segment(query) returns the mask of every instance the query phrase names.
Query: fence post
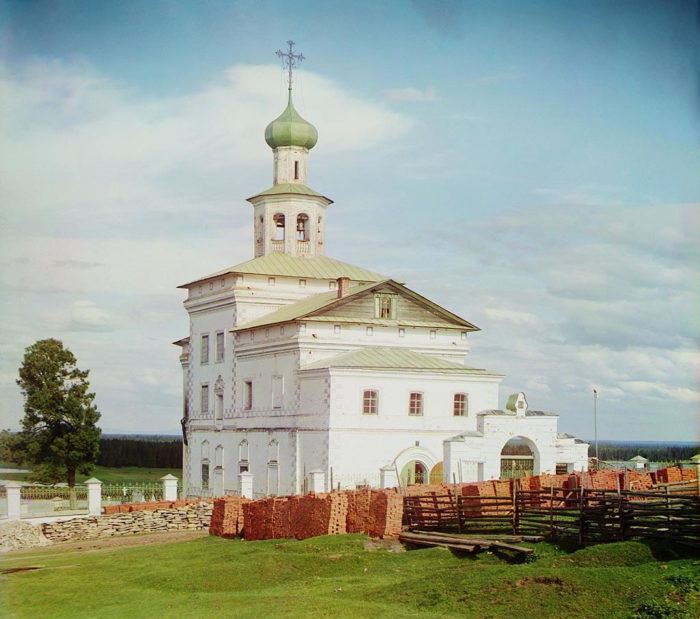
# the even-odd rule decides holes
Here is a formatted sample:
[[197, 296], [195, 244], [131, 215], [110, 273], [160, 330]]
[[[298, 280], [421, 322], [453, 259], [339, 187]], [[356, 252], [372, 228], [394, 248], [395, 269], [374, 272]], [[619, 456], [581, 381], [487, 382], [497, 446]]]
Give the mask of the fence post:
[[22, 485], [20, 482], [11, 481], [5, 485], [7, 496], [7, 516], [9, 521], [16, 521], [20, 520], [20, 510], [21, 500], [20, 493]]
[[253, 497], [253, 474], [249, 472], [242, 472], [238, 474], [239, 482], [239, 487], [240, 495], [247, 498], [252, 499]]
[[92, 516], [99, 516], [102, 510], [101, 501], [102, 501], [101, 490], [102, 482], [94, 477], [87, 480], [85, 483], [87, 490], [88, 513]]
[[176, 477], [171, 474], [167, 474], [161, 478], [163, 485], [163, 499], [166, 501], [176, 501], [178, 498], [177, 491], [178, 481], [177, 477]]
[[696, 472], [696, 479], [698, 487], [698, 494], [700, 497], [700, 454], [696, 454], [691, 458], [691, 462], [695, 468]]
[[325, 475], [324, 471], [318, 470], [310, 471], [309, 474], [310, 479], [309, 490], [318, 493], [323, 493], [325, 490]]

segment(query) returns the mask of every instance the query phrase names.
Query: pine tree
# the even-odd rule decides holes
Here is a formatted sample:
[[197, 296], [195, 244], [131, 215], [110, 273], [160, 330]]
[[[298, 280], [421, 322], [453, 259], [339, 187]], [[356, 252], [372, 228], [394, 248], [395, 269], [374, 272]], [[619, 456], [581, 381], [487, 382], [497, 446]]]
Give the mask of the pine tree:
[[24, 461], [33, 465], [32, 479], [48, 483], [67, 481], [71, 488], [75, 485], [76, 473], [91, 474], [98, 455], [101, 431], [96, 425], [101, 416], [93, 403], [96, 394], [89, 393], [88, 370], [77, 369], [75, 356], [56, 339], [41, 340], [26, 348], [23, 363], [19, 370], [18, 384], [22, 390], [25, 401], [20, 440], [20, 448]]

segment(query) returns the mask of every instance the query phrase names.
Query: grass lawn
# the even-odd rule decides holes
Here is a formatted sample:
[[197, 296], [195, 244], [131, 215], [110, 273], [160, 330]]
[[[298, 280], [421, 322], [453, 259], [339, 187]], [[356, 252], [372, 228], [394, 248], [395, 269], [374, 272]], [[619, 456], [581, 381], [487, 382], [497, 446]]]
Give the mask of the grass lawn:
[[[95, 477], [104, 483], [157, 481], [166, 474], [171, 474], [181, 479], [182, 475], [181, 469], [126, 467], [108, 467], [96, 466], [94, 471], [90, 476], [78, 475], [77, 482], [79, 483], [83, 482], [90, 477]], [[9, 480], [20, 481], [25, 481], [29, 473], [16, 473], [1, 473], [0, 478]]]
[[273, 540], [250, 542], [212, 537], [155, 546], [116, 549], [93, 553], [76, 550], [61, 551], [50, 547], [4, 557], [4, 568], [41, 564], [43, 569], [7, 574], [0, 584], [6, 617], [202, 617], [206, 616], [265, 617], [378, 617], [579, 618], [680, 617], [696, 616], [698, 563], [689, 551], [634, 542], [600, 545], [570, 552], [548, 543], [532, 544], [536, 551], [533, 562], [515, 563], [489, 553], [459, 556], [440, 548], [411, 550], [404, 553], [364, 550], [365, 535], [316, 537], [308, 540]]

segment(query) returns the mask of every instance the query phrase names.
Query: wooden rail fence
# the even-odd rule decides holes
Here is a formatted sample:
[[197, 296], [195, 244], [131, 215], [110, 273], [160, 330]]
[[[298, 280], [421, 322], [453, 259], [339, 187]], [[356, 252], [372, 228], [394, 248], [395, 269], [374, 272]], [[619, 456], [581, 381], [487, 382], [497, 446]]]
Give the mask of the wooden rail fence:
[[464, 533], [508, 531], [513, 534], [532, 534], [577, 537], [580, 544], [624, 540], [635, 538], [654, 538], [671, 539], [700, 545], [700, 501], [696, 493], [677, 487], [672, 489], [668, 487], [643, 492], [576, 488], [550, 488], [534, 491], [516, 490], [514, 497], [494, 497], [462, 496], [456, 493], [404, 496], [404, 524], [410, 529], [446, 531]]

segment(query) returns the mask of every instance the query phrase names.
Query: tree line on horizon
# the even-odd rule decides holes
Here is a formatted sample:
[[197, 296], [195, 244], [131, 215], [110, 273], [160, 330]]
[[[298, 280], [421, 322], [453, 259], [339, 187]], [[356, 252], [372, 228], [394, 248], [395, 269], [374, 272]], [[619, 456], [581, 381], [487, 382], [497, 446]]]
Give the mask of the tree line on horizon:
[[[607, 442], [599, 442], [598, 450], [600, 459], [604, 461], [622, 462], [630, 460], [637, 455], [641, 455], [651, 462], [686, 462], [694, 455], [700, 453], [700, 445], [689, 446], [685, 445], [673, 445], [619, 444]], [[588, 452], [589, 457], [596, 457], [595, 444], [591, 441]]]
[[108, 467], [174, 468], [182, 468], [182, 443], [180, 439], [176, 439], [168, 441], [160, 440], [149, 440], [126, 438], [101, 438], [100, 443], [100, 452], [97, 459], [97, 465]]

